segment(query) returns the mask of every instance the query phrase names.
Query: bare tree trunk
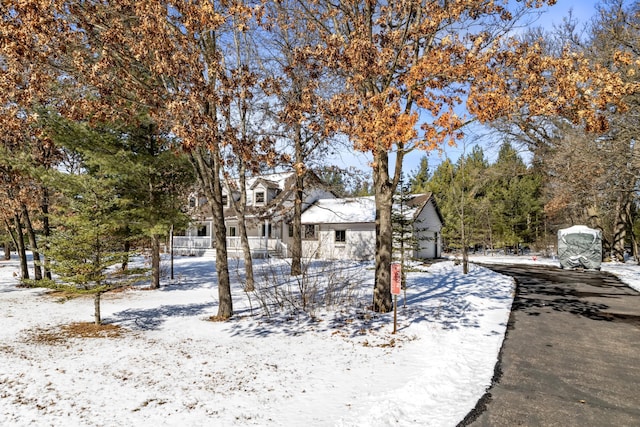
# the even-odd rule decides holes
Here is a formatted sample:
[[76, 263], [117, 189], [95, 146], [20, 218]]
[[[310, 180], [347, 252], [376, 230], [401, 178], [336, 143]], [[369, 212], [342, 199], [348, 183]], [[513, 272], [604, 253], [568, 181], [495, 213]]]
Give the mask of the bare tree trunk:
[[160, 289], [160, 236], [154, 233], [151, 238], [151, 260], [152, 274], [152, 278], [151, 289]]
[[15, 239], [14, 239], [17, 247], [18, 255], [20, 260], [21, 272], [21, 276], [22, 280], [28, 280], [29, 278], [28, 265], [23, 231], [21, 222], [18, 213], [14, 213], [14, 226], [16, 234]]
[[95, 325], [100, 325], [102, 324], [101, 319], [101, 292], [96, 292], [94, 295], [94, 321]]
[[635, 232], [634, 233], [632, 229], [631, 235], [632, 245], [632, 255], [636, 263], [640, 265], [640, 261], [638, 251], [638, 243]]
[[17, 239], [15, 234], [13, 230], [13, 227], [9, 221], [10, 220], [4, 219], [6, 229], [9, 234], [9, 235], [11, 238], [11, 240], [16, 248], [18, 247]]
[[242, 247], [245, 266], [245, 292], [253, 292], [255, 288], [254, 282], [253, 261], [247, 232], [246, 221], [246, 207], [247, 203], [246, 184], [246, 164], [240, 157], [238, 166], [240, 193], [240, 198], [237, 202], [233, 200], [232, 196], [231, 187], [227, 184], [228, 192], [228, 199], [235, 212], [238, 219], [238, 230]]
[[241, 244], [243, 251], [244, 260], [245, 266], [245, 292], [251, 292], [255, 290], [254, 278], [253, 269], [253, 261], [252, 257], [251, 250], [248, 238], [246, 224], [244, 218], [238, 222]]
[[10, 243], [7, 241], [5, 241], [4, 244], [4, 260], [8, 261], [9, 260], [11, 259]]
[[302, 274], [302, 226], [301, 221], [303, 190], [303, 178], [299, 176], [296, 176], [296, 186], [294, 200], [294, 211], [292, 221], [293, 233], [293, 238], [291, 250], [292, 261], [291, 266], [291, 275], [296, 276]]
[[619, 198], [616, 207], [616, 214], [613, 232], [613, 240], [611, 244], [611, 256], [613, 260], [624, 262], [624, 257], [626, 234], [627, 226], [630, 221], [628, 217], [628, 212], [630, 212], [630, 204], [629, 197], [625, 194]]
[[208, 153], [202, 146], [196, 149], [191, 153], [195, 169], [201, 184], [211, 204], [213, 221], [213, 227], [216, 255], [216, 270], [218, 278], [218, 287], [219, 305], [217, 317], [221, 319], [226, 319], [231, 317], [233, 313], [229, 271], [228, 270], [228, 258], [226, 240], [226, 230], [223, 211], [219, 153], [216, 145], [212, 144], [212, 148]]
[[302, 204], [304, 192], [303, 146], [301, 131], [300, 127], [296, 125], [296, 131], [294, 135], [295, 143], [295, 168], [296, 176], [294, 196], [294, 211], [292, 224], [293, 226], [293, 239], [291, 251], [292, 260], [291, 267], [291, 275], [296, 276], [302, 274], [302, 228], [301, 224]]
[[291, 249], [292, 262], [291, 265], [291, 275], [296, 276], [302, 274], [302, 226], [301, 221], [303, 190], [303, 179], [296, 175], [296, 186], [294, 200], [294, 212], [291, 225], [293, 229], [292, 231], [293, 239]]
[[389, 183], [388, 170], [388, 152], [379, 150], [373, 173], [374, 177], [376, 213], [376, 259], [373, 304], [373, 310], [377, 312], [384, 313], [391, 311], [392, 307], [391, 288], [391, 268], [393, 240], [392, 235], [392, 218], [393, 186]]
[[131, 243], [129, 239], [127, 238], [124, 243], [124, 250], [123, 248], [124, 253], [122, 258], [121, 269], [124, 273], [128, 268], [129, 258], [130, 247], [131, 249]]
[[43, 216], [42, 215], [43, 229], [43, 234], [45, 241], [44, 265], [43, 263], [44, 271], [44, 275], [46, 279], [50, 280], [52, 279], [52, 275], [47, 258], [47, 250], [49, 249], [49, 245], [48, 240], [51, 234], [49, 218], [49, 192], [48, 188], [44, 187], [42, 188], [43, 194], [41, 209]]
[[226, 231], [222, 201], [222, 192], [220, 178], [220, 160], [217, 153], [214, 153], [214, 164], [212, 184], [212, 190], [215, 202], [212, 205], [216, 250], [216, 268], [218, 276], [219, 304], [217, 317], [223, 319], [230, 318], [233, 314], [233, 309], [231, 293], [230, 280], [228, 268], [228, 258], [226, 242]]
[[22, 211], [22, 215], [24, 219], [27, 235], [33, 256], [34, 272], [34, 280], [42, 280], [42, 271], [39, 252], [35, 233], [30, 218], [26, 205], [23, 203], [21, 207]]
[[169, 238], [169, 245], [170, 267], [170, 278], [172, 282], [174, 279], [174, 248], [173, 243], [174, 243], [173, 239], [174, 233], [174, 226], [175, 225], [171, 224]]

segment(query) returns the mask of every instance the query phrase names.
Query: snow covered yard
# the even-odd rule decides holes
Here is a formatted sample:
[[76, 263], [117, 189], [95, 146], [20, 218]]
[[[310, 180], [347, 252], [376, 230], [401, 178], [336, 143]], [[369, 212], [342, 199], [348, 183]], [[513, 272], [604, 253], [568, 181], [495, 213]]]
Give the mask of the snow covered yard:
[[[17, 261], [0, 261], [0, 417], [7, 425], [102, 426], [142, 425], [307, 426], [454, 426], [471, 410], [490, 384], [508, 318], [513, 292], [513, 280], [474, 265], [467, 276], [452, 262], [442, 262], [409, 274], [406, 307], [399, 297], [398, 334], [393, 334], [392, 314], [375, 316], [363, 309], [370, 301], [374, 274], [370, 264], [340, 263], [333, 268], [353, 283], [350, 306], [319, 310], [312, 316], [288, 311], [265, 316], [254, 296], [250, 303], [240, 283], [241, 266], [230, 268], [234, 281], [234, 318], [226, 322], [212, 322], [207, 319], [217, 313], [217, 292], [212, 259], [184, 257], [176, 259], [176, 280], [156, 292], [137, 289], [106, 294], [101, 305], [104, 321], [114, 328], [110, 337], [78, 337], [65, 332], [69, 325], [93, 320], [93, 302], [90, 296], [63, 301], [47, 290], [16, 288]], [[256, 264], [258, 284], [269, 281], [267, 273], [285, 265], [278, 260]], [[326, 279], [327, 269], [318, 273]]]

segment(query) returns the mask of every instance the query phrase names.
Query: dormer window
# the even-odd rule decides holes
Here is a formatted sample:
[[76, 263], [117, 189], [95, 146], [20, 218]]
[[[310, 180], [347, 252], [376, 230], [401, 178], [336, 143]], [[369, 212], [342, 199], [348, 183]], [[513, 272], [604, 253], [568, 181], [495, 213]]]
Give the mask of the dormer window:
[[255, 192], [255, 203], [258, 204], [264, 204], [265, 202], [265, 192], [263, 191], [259, 191]]
[[222, 205], [226, 207], [227, 205], [228, 207], [228, 195], [224, 194], [222, 196]]
[[189, 200], [189, 207], [191, 208], [195, 208], [196, 206], [196, 198], [194, 197], [190, 197]]

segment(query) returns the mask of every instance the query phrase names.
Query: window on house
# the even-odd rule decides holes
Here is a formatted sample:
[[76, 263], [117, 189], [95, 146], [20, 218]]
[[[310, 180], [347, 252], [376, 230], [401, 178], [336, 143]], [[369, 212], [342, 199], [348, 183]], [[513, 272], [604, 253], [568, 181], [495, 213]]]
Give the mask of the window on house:
[[[265, 232], [265, 224], [262, 224], [261, 229], [261, 237], [263, 237], [266, 235]], [[272, 233], [272, 225], [270, 224], [268, 224], [268, 236], [271, 237]]]
[[196, 206], [196, 201], [195, 197], [191, 197], [190, 199], [189, 197], [189, 207], [191, 208], [195, 208]]
[[265, 193], [262, 191], [255, 193], [255, 203], [258, 204], [264, 204], [265, 200]]
[[222, 205], [224, 206], [228, 206], [228, 195], [222, 195]]
[[202, 225], [197, 227], [197, 236], [200, 237], [206, 237], [207, 235], [207, 229], [206, 225]]
[[309, 240], [315, 240], [316, 238], [316, 230], [315, 225], [313, 225], [305, 224], [303, 230], [303, 238]]
[[288, 224], [288, 237], [292, 238], [294, 235], [293, 228], [293, 224]]
[[346, 230], [335, 230], [335, 242], [338, 243], [346, 243]]
[[234, 226], [230, 226], [228, 229], [228, 236], [233, 237], [237, 236], [236, 235], [236, 227]]

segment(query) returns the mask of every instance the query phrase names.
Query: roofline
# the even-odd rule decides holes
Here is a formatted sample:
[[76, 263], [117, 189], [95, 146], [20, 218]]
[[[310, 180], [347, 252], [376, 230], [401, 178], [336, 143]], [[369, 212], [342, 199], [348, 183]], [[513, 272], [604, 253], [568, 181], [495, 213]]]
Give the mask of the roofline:
[[[431, 192], [427, 193], [421, 193], [428, 196], [418, 209], [416, 211], [414, 215], [414, 220], [420, 215], [426, 206], [429, 202], [429, 201], [433, 200], [433, 206], [439, 219], [443, 226], [445, 222], [444, 218], [436, 202], [434, 194]], [[422, 194], [418, 194], [416, 195], [420, 195]]]

